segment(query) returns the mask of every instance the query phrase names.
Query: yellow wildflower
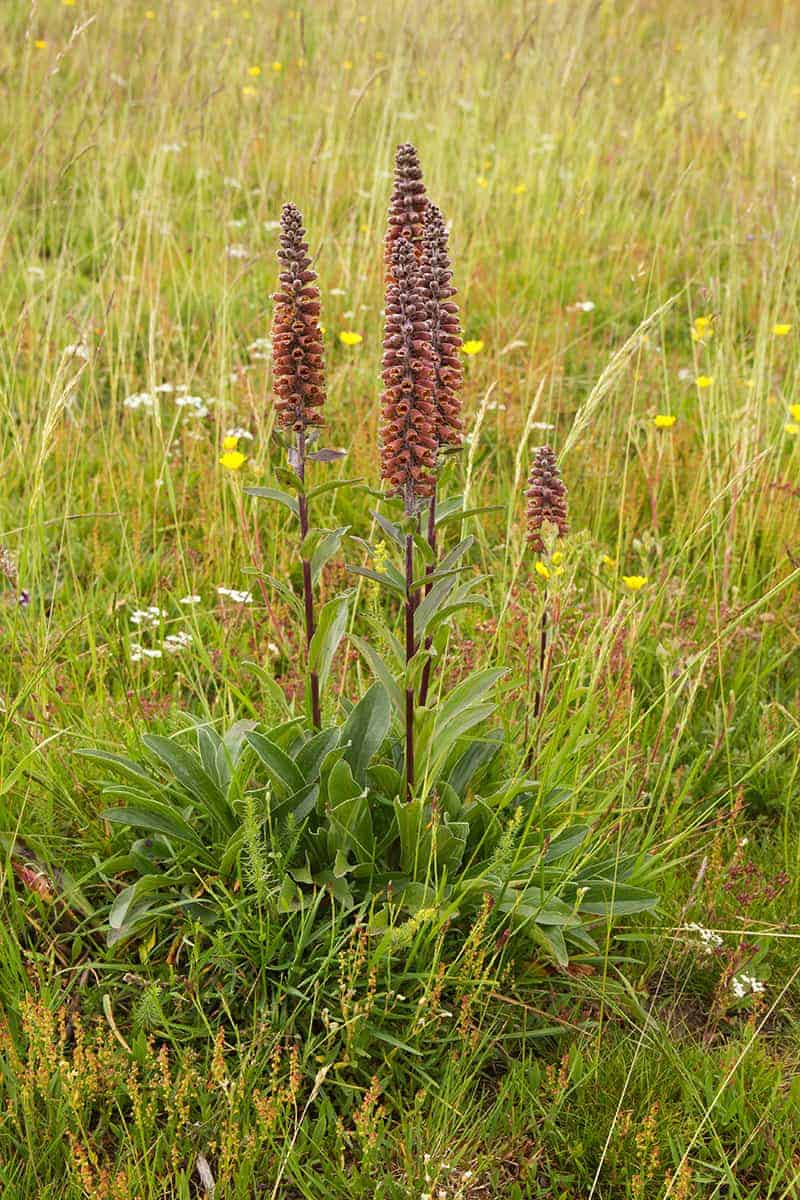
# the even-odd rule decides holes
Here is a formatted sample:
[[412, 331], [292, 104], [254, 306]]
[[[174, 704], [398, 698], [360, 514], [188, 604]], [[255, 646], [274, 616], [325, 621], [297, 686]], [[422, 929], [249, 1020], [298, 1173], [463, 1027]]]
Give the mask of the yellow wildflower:
[[671, 428], [676, 422], [676, 416], [671, 414], [657, 414], [654, 419], [654, 423], [657, 428], [662, 429]]
[[559, 566], [563, 561], [564, 556], [562, 551], [558, 550], [553, 552], [551, 558], [552, 562], [555, 566]]
[[346, 71], [350, 71], [353, 67], [353, 63], [349, 60], [345, 60], [342, 64], [342, 69]]
[[713, 318], [709, 316], [701, 315], [694, 320], [691, 330], [691, 337], [693, 342], [700, 342], [712, 338], [714, 334], [712, 323]]
[[617, 560], [613, 558], [607, 554], [602, 555], [601, 563], [602, 565], [609, 568], [614, 568], [617, 564]]
[[696, 378], [696, 386], [700, 389], [707, 389], [711, 387], [713, 383], [713, 377], [704, 375], [702, 375]]
[[238, 436], [230, 435], [223, 438], [223, 447], [225, 451], [235, 450], [238, 445]]
[[479, 187], [483, 189], [488, 188], [489, 184], [487, 179], [482, 175], [477, 177], [476, 182]]
[[253, 77], [257, 77], [261, 75], [261, 67], [258, 65], [253, 65], [248, 68], [248, 74]]
[[630, 576], [622, 576], [622, 580], [626, 587], [632, 591], [637, 591], [644, 587], [647, 582], [647, 578], [639, 575], [634, 575]]
[[246, 456], [237, 450], [227, 450], [221, 457], [219, 461], [225, 468], [234, 471], [239, 470], [246, 460]]
[[156, 16], [155, 11], [151, 9], [145, 10], [144, 16], [146, 20], [154, 20]]
[[242, 94], [245, 96], [254, 96], [258, 94], [258, 89], [252, 85], [245, 85], [242, 89]]
[[794, 421], [800, 422], [800, 403], [796, 404], [789, 405], [789, 411], [791, 416]]
[[469, 356], [473, 356], [479, 353], [484, 349], [484, 340], [476, 339], [465, 341], [461, 348], [463, 353]]
[[534, 569], [539, 576], [546, 580], [550, 578], [550, 572], [547, 566], [542, 561], [536, 561], [534, 565]]
[[278, 73], [283, 70], [283, 62], [276, 60], [271, 63], [271, 68], [273, 72]]
[[45, 49], [47, 45], [46, 40], [42, 39], [38, 39], [33, 43], [37, 49]]
[[784, 429], [787, 434], [794, 435], [800, 434], [800, 423], [790, 422], [785, 425]]
[[521, 182], [512, 187], [512, 194], [516, 195], [520, 195], [526, 192], [527, 186], [525, 182]]
[[339, 333], [339, 339], [342, 344], [346, 346], [354, 346], [360, 344], [363, 340], [362, 335], [356, 332], [344, 330]]
[[792, 327], [790, 323], [778, 323], [773, 326], [773, 332], [775, 336], [786, 336], [790, 331]]

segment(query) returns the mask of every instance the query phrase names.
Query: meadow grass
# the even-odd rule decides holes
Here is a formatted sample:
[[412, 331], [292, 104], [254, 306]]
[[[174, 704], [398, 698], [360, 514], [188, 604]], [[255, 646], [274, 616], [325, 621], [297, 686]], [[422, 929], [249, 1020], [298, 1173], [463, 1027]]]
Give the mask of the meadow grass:
[[[799, 1185], [798, 886], [800, 479], [797, 120], [800, 113], [800, 9], [778, 0], [437, 3], [103, 2], [8, 4], [0, 15], [3, 154], [0, 219], [0, 539], [19, 569], [0, 608], [0, 905], [0, 1179], [5, 1197], [181, 1197], [214, 1192], [219, 1197], [704, 1197], [789, 1200]], [[299, 585], [287, 515], [244, 496], [243, 485], [272, 483], [269, 335], [279, 207], [291, 199], [304, 211], [322, 289], [327, 358], [329, 443], [349, 452], [330, 472], [376, 484], [384, 222], [395, 145], [411, 138], [420, 150], [429, 192], [446, 214], [466, 337], [483, 346], [465, 359], [466, 452], [448, 469], [473, 506], [503, 506], [471, 521], [491, 606], [468, 621], [457, 649], [460, 666], [510, 666], [502, 713], [519, 742], [538, 682], [527, 666], [545, 599], [524, 540], [523, 486], [534, 446], [553, 443], [569, 490], [572, 528], [559, 581], [552, 670], [543, 716], [533, 729], [536, 780], [615, 855], [641, 850], [651, 858], [659, 908], [607, 935], [602, 962], [557, 968], [542, 955], [516, 976], [469, 941], [454, 954], [440, 929], [412, 929], [405, 969], [412, 1004], [370, 991], [371, 948], [343, 924], [309, 976], [305, 959], [231, 893], [227, 936], [182, 946], [166, 959], [145, 943], [106, 948], [96, 935], [94, 870], [112, 843], [85, 746], [134, 752], [143, 732], [172, 733], [192, 714], [218, 725], [243, 717], [277, 719], [271, 675], [295, 704], [302, 685], [302, 642], [280, 597], [259, 588], [254, 566]], [[296, 1026], [284, 993], [269, 1009], [248, 986], [273, 971], [319, 1018]], [[336, 491], [319, 501], [318, 521], [372, 534], [361, 506]], [[338, 657], [335, 693], [355, 699], [368, 679], [353, 651]], [[240, 472], [218, 463], [230, 428], [252, 432]], [[130, 621], [150, 605], [162, 611], [153, 630]], [[343, 582], [336, 564], [322, 576], [322, 599]], [[376, 1047], [374, 1005], [392, 1014]], [[182, 632], [192, 643], [170, 655], [163, 638]], [[737, 997], [744, 972], [765, 990]], [[362, 583], [357, 612], [375, 602]]]

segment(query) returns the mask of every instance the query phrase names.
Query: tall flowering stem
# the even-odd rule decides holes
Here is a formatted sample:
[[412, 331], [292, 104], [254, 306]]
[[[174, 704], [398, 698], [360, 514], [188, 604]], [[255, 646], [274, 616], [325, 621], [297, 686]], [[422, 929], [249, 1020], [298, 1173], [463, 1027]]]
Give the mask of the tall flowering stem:
[[[462, 340], [458, 306], [452, 301], [456, 291], [452, 284], [452, 273], [448, 249], [448, 234], [442, 212], [429, 202], [425, 213], [420, 267], [425, 295], [426, 311], [430, 325], [433, 356], [433, 399], [435, 410], [437, 448], [458, 448], [462, 442], [461, 400], [460, 393], [463, 382], [463, 371], [459, 355]], [[428, 568], [431, 574], [435, 568], [436, 550], [436, 490], [435, 485], [429, 500], [427, 538], [433, 554], [433, 564]], [[430, 684], [431, 662], [429, 658], [423, 669], [420, 691], [420, 705], [425, 705]]]
[[[548, 526], [553, 528], [557, 538], [567, 537], [569, 530], [567, 490], [562, 479], [555, 454], [550, 446], [544, 445], [535, 450], [526, 491], [527, 503], [527, 541], [532, 552], [538, 555], [546, 555], [547, 547], [544, 536]], [[539, 672], [540, 680], [534, 703], [534, 717], [538, 719], [543, 709], [549, 671], [547, 591], [545, 587], [545, 601], [542, 612], [539, 645]], [[549, 568], [542, 562], [541, 569], [545, 580], [549, 575]], [[526, 743], [528, 728], [528, 718], [526, 713]]]
[[402, 237], [412, 243], [417, 259], [421, 257], [423, 237], [428, 201], [418, 153], [412, 144], [405, 143], [398, 146], [396, 151], [393, 188], [390, 200], [384, 249], [386, 282], [388, 286], [392, 276], [394, 246]]
[[[312, 267], [301, 213], [294, 204], [285, 204], [281, 214], [280, 244], [277, 254], [280, 263], [279, 290], [274, 296], [273, 342], [273, 384], [276, 396], [275, 405], [279, 427], [294, 434], [295, 442], [289, 457], [300, 483], [298, 503], [301, 543], [305, 542], [309, 529], [308, 504], [304, 486], [308, 451], [308, 430], [325, 424], [320, 411], [325, 399], [323, 343], [319, 322], [321, 307], [317, 277]], [[315, 628], [311, 565], [310, 560], [302, 555], [303, 590], [307, 647], [310, 647]], [[321, 723], [321, 713], [318, 674], [310, 671], [310, 693], [313, 725], [318, 728]]]
[[[409, 525], [417, 516], [420, 502], [433, 494], [437, 448], [432, 337], [421, 273], [412, 241], [401, 235], [393, 245], [386, 293], [384, 346], [382, 362], [383, 397], [383, 417], [381, 452], [381, 473], [390, 493], [401, 497]], [[417, 649], [414, 628], [416, 597], [412, 586], [414, 578], [414, 548], [413, 531], [407, 531], [405, 541], [405, 646], [407, 671], [406, 690], [406, 795], [410, 800], [414, 782], [414, 689], [408, 678], [408, 669]]]

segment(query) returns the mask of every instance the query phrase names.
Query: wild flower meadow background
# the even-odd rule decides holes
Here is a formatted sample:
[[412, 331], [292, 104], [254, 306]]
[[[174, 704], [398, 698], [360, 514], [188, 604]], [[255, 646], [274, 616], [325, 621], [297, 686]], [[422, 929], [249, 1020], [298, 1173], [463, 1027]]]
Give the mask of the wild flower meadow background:
[[[7, 1197], [329, 1196], [788, 1200], [798, 1189], [800, 550], [799, 229], [800, 8], [778, 0], [619, 0], [326, 3], [7, 1], [0, 12], [0, 247], [0, 906], [0, 1181]], [[279, 210], [290, 199], [303, 210], [322, 291], [328, 390], [326, 443], [348, 451], [328, 472], [377, 484], [384, 224], [396, 144], [418, 146], [429, 190], [446, 214], [463, 327], [465, 449], [453, 471], [471, 506], [491, 509], [471, 522], [491, 604], [464, 625], [459, 667], [509, 666], [502, 718], [521, 738], [535, 689], [527, 677], [546, 582], [556, 602], [553, 673], [537, 734], [534, 773], [543, 790], [571, 788], [573, 810], [616, 856], [643, 847], [657, 865], [658, 908], [608, 943], [603, 969], [534, 963], [523, 994], [508, 977], [486, 979], [469, 945], [463, 974], [418, 975], [431, 1018], [414, 1015], [385, 1042], [386, 1071], [349, 1044], [344, 1065], [310, 1042], [282, 1038], [280, 1011], [225, 1025], [207, 1019], [221, 970], [247, 982], [252, 950], [232, 938], [192, 965], [151, 963], [147, 943], [99, 955], [70, 896], [111, 850], [86, 745], [125, 752], [145, 733], [173, 734], [188, 714], [225, 724], [274, 712], [274, 679], [290, 700], [302, 691], [302, 638], [280, 596], [260, 587], [253, 567], [300, 585], [286, 513], [243, 494], [273, 480], [270, 332]], [[543, 441], [554, 446], [569, 490], [571, 531], [555, 578], [526, 548], [523, 491], [532, 453]], [[369, 948], [357, 940], [340, 965], [339, 1009], [323, 1018], [347, 1025], [371, 1009]], [[331, 491], [318, 519], [374, 537], [365, 507]], [[334, 663], [335, 692], [354, 700], [369, 678], [350, 646]], [[531, 1020], [524, 1050], [504, 1051], [503, 1001]], [[321, 601], [344, 583], [336, 561], [321, 576]], [[359, 612], [379, 602], [362, 580]], [[451, 986], [461, 1007], [454, 1017], [441, 997]]]

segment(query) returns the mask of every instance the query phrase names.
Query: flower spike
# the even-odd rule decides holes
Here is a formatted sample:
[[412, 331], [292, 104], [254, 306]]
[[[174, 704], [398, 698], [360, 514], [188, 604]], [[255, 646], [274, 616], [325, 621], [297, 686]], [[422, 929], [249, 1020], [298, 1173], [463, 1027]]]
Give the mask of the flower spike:
[[325, 424], [320, 411], [325, 399], [323, 343], [319, 322], [321, 306], [316, 274], [312, 268], [301, 213], [294, 204], [285, 204], [281, 214], [280, 246], [277, 255], [281, 264], [280, 289], [273, 297], [275, 305], [272, 331], [273, 351], [273, 373], [278, 423], [283, 428], [304, 435], [308, 427]]
[[535, 451], [526, 493], [527, 499], [528, 544], [535, 553], [544, 553], [545, 546], [542, 536], [542, 528], [546, 521], [557, 527], [559, 537], [566, 537], [569, 531], [566, 487], [561, 477], [555, 454], [550, 446], [544, 444]]

